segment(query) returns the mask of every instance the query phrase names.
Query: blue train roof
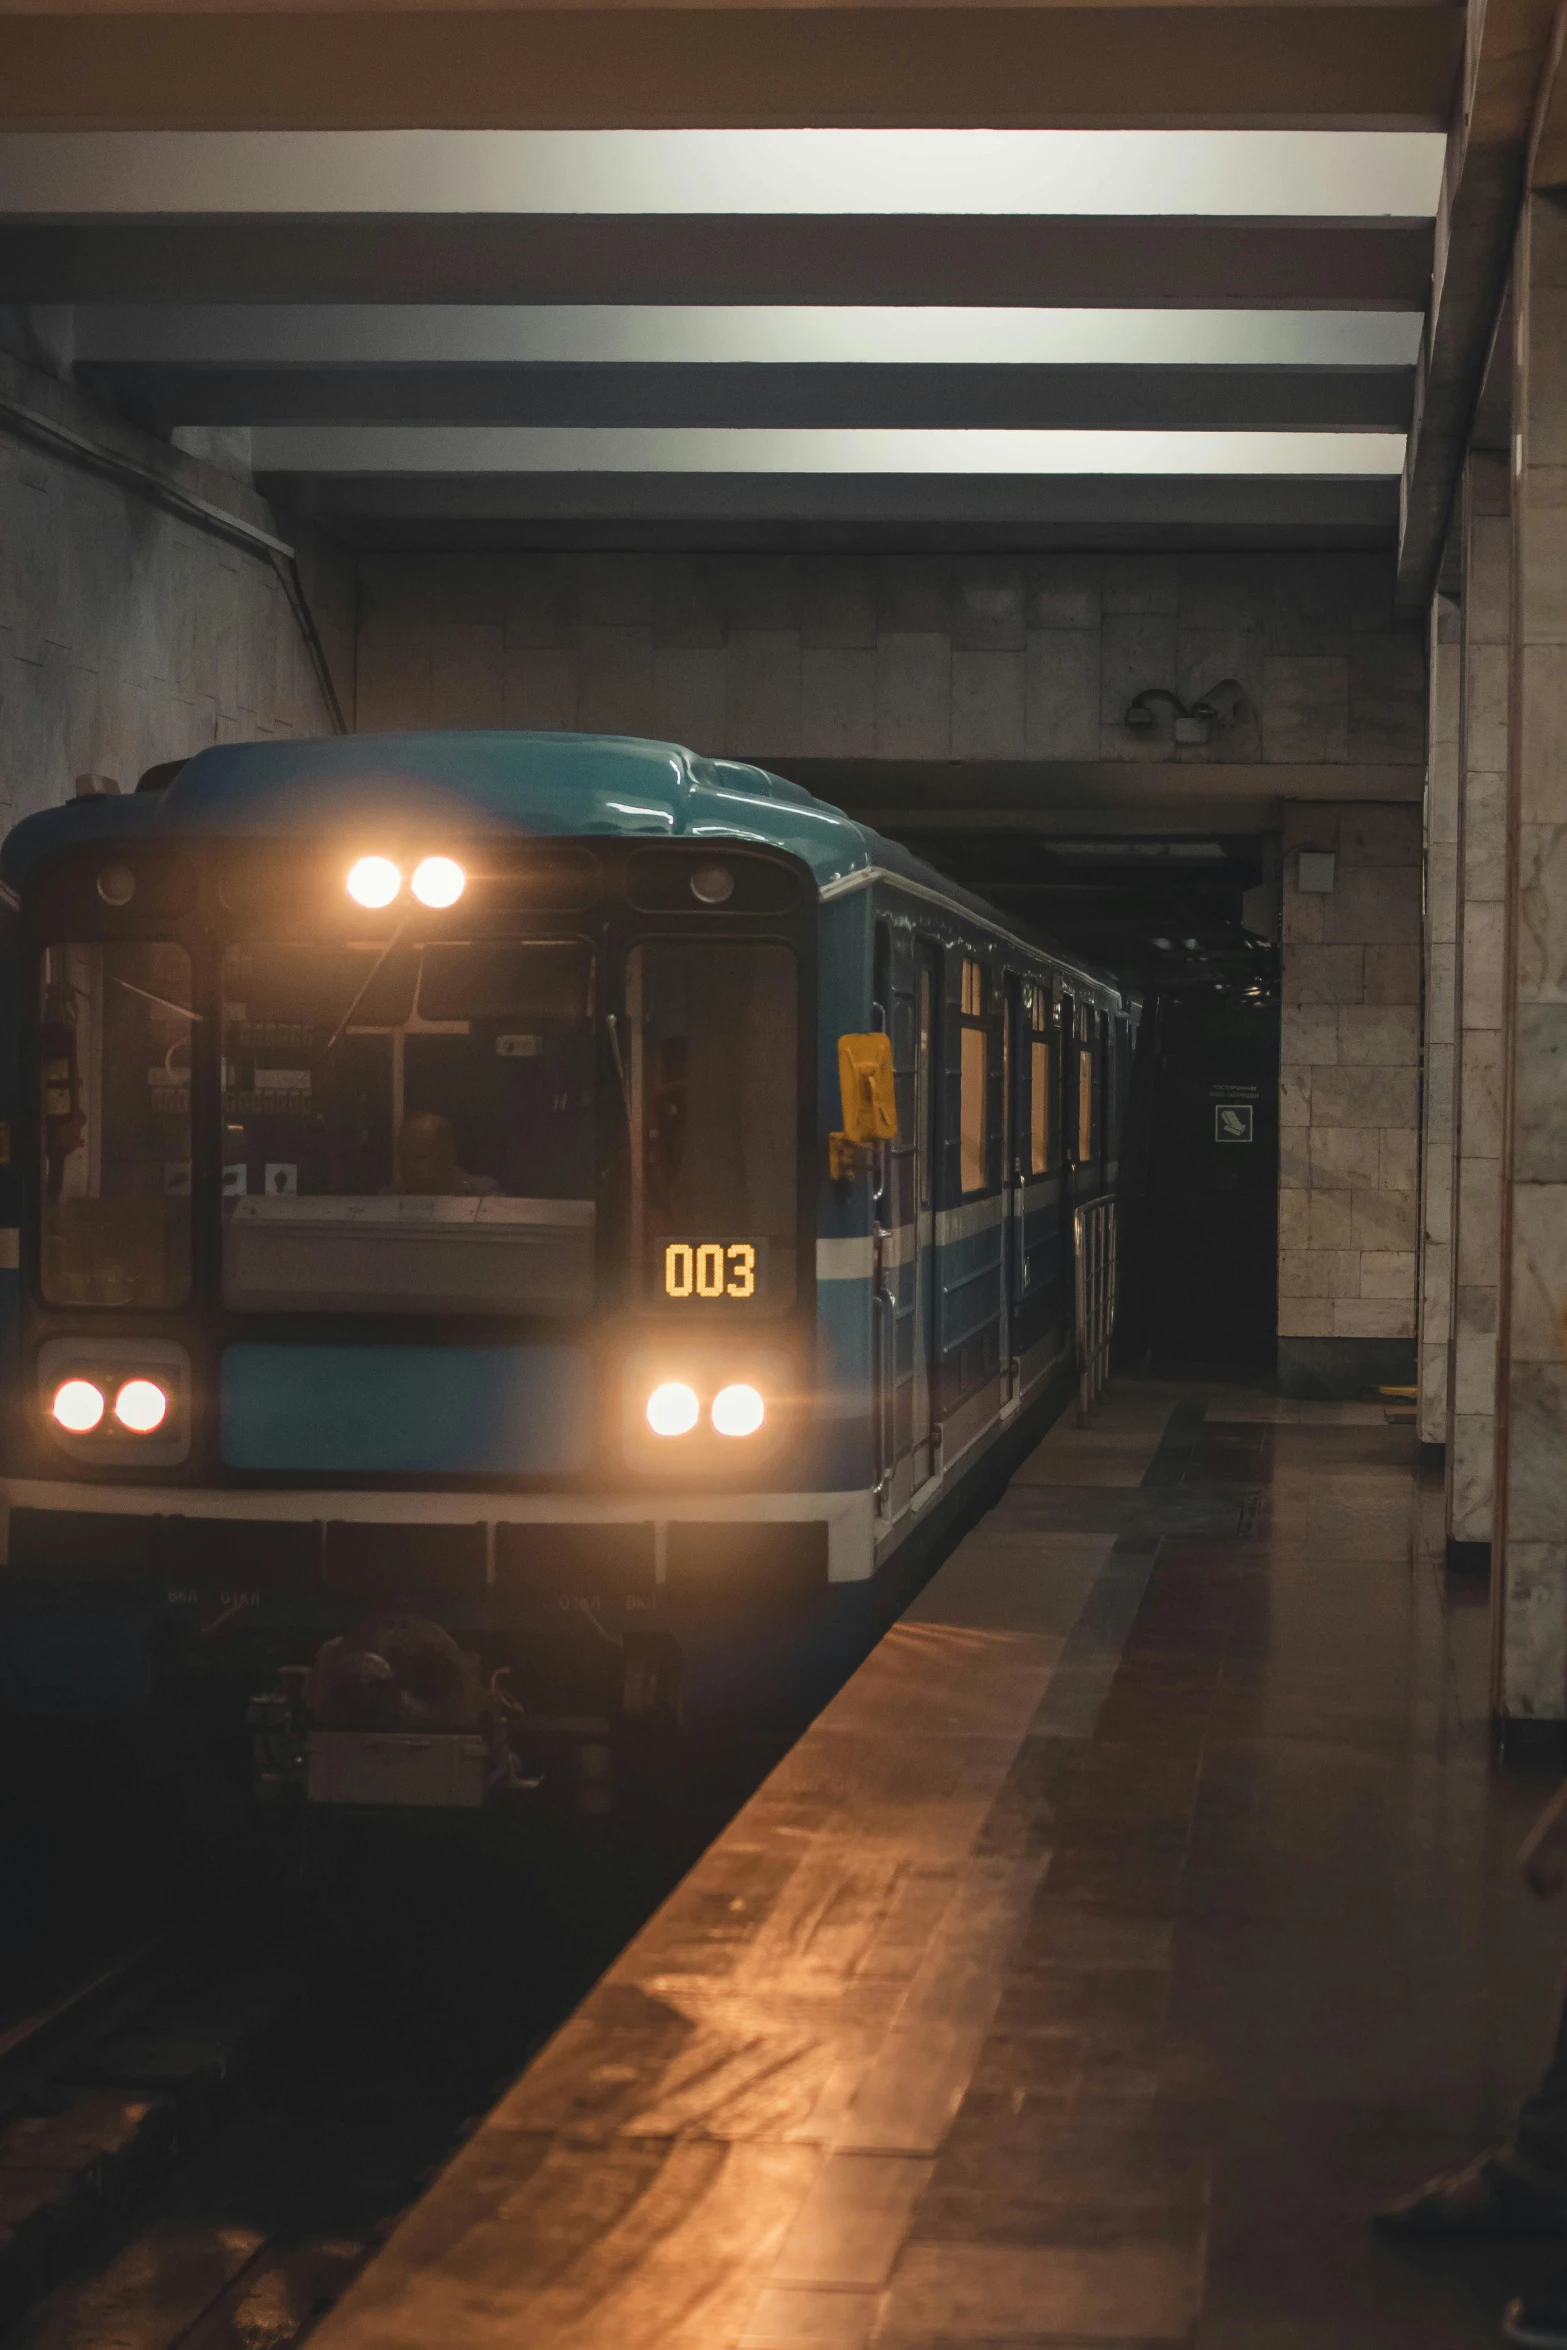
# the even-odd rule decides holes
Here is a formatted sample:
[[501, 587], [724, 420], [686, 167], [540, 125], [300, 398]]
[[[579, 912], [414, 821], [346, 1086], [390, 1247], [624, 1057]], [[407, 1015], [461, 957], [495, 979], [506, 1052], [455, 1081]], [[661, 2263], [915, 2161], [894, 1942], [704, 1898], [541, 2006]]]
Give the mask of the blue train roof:
[[163, 790], [76, 800], [22, 820], [0, 849], [0, 875], [14, 888], [51, 855], [85, 841], [154, 836], [272, 838], [343, 830], [365, 839], [377, 828], [456, 826], [545, 837], [644, 834], [661, 838], [744, 838], [789, 852], [808, 866], [821, 889], [878, 868], [924, 887], [996, 924], [995, 912], [902, 848], [793, 784], [752, 765], [700, 757], [679, 746], [632, 737], [525, 731], [361, 735], [216, 746], [192, 755]]

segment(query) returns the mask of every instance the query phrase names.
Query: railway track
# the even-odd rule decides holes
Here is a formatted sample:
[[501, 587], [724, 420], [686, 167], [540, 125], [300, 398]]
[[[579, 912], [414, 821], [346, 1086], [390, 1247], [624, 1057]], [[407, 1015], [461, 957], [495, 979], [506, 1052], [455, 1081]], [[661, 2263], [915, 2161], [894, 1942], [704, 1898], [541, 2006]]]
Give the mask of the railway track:
[[292, 2350], [390, 2227], [763, 1775], [778, 1749], [755, 1747], [718, 1763], [707, 1757], [679, 1787], [649, 1791], [607, 1820], [584, 1819], [565, 1785], [556, 1807], [488, 1824], [477, 1814], [444, 1829], [404, 1816], [309, 1822], [307, 1862], [265, 1965], [245, 1968], [158, 1936], [0, 2036], [0, 2350]]

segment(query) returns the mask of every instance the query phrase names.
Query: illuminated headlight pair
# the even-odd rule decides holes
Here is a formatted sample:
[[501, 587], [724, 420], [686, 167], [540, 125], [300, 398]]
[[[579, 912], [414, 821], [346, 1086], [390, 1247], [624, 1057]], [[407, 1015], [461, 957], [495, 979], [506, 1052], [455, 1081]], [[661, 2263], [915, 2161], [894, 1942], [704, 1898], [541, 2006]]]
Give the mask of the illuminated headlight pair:
[[[651, 1431], [659, 1437], [678, 1437], [692, 1432], [701, 1416], [700, 1398], [692, 1387], [681, 1381], [666, 1381], [654, 1388], [646, 1402], [646, 1418]], [[762, 1427], [766, 1411], [760, 1391], [746, 1383], [732, 1383], [721, 1388], [711, 1401], [710, 1418], [714, 1432], [723, 1437], [742, 1437], [754, 1434]]]
[[[136, 1376], [121, 1383], [113, 1393], [112, 1418], [128, 1433], [140, 1435], [153, 1433], [163, 1425], [169, 1409], [169, 1395], [155, 1380]], [[62, 1429], [73, 1435], [87, 1435], [98, 1428], [110, 1406], [104, 1389], [92, 1380], [75, 1376], [62, 1382], [56, 1389], [51, 1403], [52, 1416]]]
[[[373, 855], [359, 858], [349, 871], [346, 887], [351, 899], [368, 910], [380, 910], [391, 905], [401, 892], [404, 877], [399, 865], [385, 856]], [[415, 867], [409, 885], [414, 897], [426, 907], [437, 911], [454, 905], [463, 893], [467, 878], [461, 865], [449, 857], [436, 855], [423, 858]]]

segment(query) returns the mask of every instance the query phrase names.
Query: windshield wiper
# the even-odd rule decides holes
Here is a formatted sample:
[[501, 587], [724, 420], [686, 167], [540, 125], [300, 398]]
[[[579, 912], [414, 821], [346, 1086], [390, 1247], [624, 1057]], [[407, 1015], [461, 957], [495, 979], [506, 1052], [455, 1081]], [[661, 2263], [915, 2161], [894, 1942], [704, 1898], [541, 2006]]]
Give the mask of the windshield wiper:
[[412, 918], [408, 916], [400, 923], [375, 961], [342, 1016], [325, 1049], [328, 1053], [334, 1048], [385, 962], [400, 942]]
[[633, 1117], [631, 1089], [619, 1035], [619, 1025], [615, 1012], [607, 1012], [605, 1017], [627, 1120], [628, 1134], [633, 1133]]

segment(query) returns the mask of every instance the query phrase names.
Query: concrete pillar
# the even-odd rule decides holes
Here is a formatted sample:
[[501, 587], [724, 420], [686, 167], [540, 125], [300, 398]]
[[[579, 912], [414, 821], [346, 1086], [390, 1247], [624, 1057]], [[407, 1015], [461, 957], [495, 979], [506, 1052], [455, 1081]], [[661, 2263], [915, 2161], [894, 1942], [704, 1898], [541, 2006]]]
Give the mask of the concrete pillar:
[[1485, 1570], [1491, 1541], [1502, 1108], [1502, 959], [1504, 926], [1509, 647], [1511, 622], [1511, 500], [1508, 462], [1501, 456], [1478, 452], [1468, 460], [1462, 491], [1462, 780], [1458, 811], [1456, 1037], [1452, 1175], [1453, 1231], [1452, 1347], [1449, 1365], [1445, 1523], [1451, 1566]]
[[1418, 1379], [1418, 1427], [1422, 1442], [1447, 1442], [1452, 1281], [1453, 1149], [1457, 856], [1461, 761], [1461, 629], [1458, 604], [1440, 592], [1432, 601], [1428, 657], [1429, 702], [1427, 780], [1424, 802], [1424, 993]]
[[1494, 1519], [1495, 1705], [1508, 1729], [1550, 1724], [1557, 1735], [1567, 1713], [1567, 206], [1551, 195], [1526, 199], [1515, 259], [1513, 664], [1506, 823], [1507, 862], [1502, 987], [1504, 1086]]

